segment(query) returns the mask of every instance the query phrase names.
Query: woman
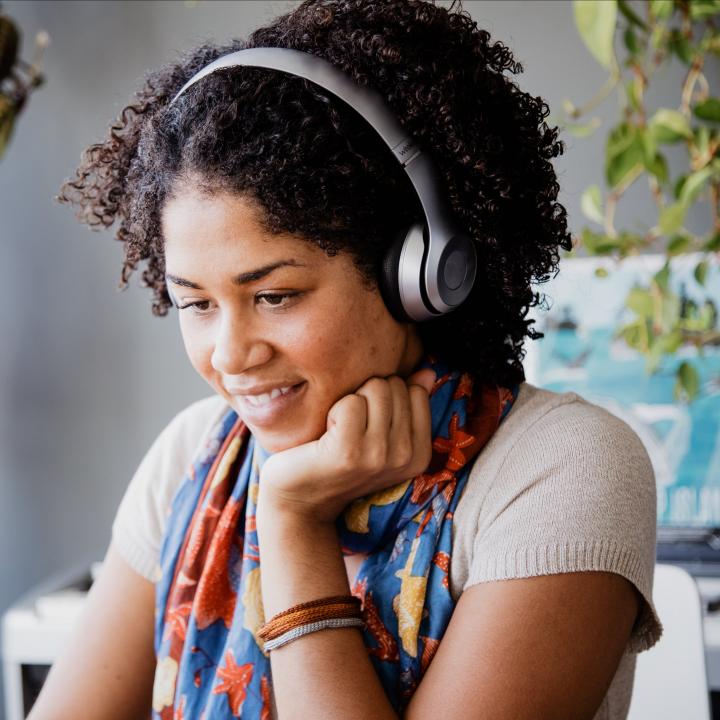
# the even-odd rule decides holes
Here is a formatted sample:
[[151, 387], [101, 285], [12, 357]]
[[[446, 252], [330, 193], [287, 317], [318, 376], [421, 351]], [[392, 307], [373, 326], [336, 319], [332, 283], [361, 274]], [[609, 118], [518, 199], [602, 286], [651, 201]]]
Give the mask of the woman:
[[[90, 226], [120, 224], [117, 236], [124, 244], [123, 282], [145, 260], [143, 279], [153, 289], [156, 315], [176, 305], [188, 357], [215, 394], [180, 413], [156, 440], [132, 480], [117, 514], [103, 572], [91, 590], [78, 638], [54, 666], [31, 717], [118, 717], [201, 718], [625, 718], [637, 653], [654, 645], [661, 633], [651, 596], [655, 551], [655, 485], [650, 462], [639, 440], [625, 423], [572, 393], [549, 393], [523, 381], [523, 340], [539, 337], [525, 314], [540, 299], [529, 286], [557, 269], [559, 247], [571, 248], [551, 159], [563, 151], [543, 101], [520, 91], [504, 73], [522, 67], [463, 11], [410, 0], [310, 0], [226, 48], [206, 45], [152, 74], [102, 144], [92, 146], [61, 194]], [[241, 67], [210, 73], [178, 96], [185, 83], [218, 57], [249, 47], [285, 47], [322, 57], [360, 84], [377, 89], [405, 129], [436, 162], [453, 214], [476, 248], [478, 273], [470, 295], [455, 311], [418, 323], [393, 313], [378, 276], [392, 239], [419, 216], [417, 194], [405, 173], [363, 118], [316, 85], [278, 71]]]

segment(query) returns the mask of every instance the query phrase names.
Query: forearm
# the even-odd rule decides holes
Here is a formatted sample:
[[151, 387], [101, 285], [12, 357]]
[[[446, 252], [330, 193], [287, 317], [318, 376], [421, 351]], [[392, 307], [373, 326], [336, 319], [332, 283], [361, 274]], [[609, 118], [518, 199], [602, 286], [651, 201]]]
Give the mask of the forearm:
[[[359, 627], [347, 627], [322, 630], [308, 634], [270, 652], [273, 687], [280, 720], [309, 717], [332, 720], [397, 719], [397, 715], [389, 702], [368, 654]], [[334, 525], [314, 525], [276, 514], [269, 507], [264, 513], [259, 506], [257, 519], [261, 561], [261, 582], [264, 612], [267, 619], [293, 605], [327, 596], [351, 594], [337, 534]]]

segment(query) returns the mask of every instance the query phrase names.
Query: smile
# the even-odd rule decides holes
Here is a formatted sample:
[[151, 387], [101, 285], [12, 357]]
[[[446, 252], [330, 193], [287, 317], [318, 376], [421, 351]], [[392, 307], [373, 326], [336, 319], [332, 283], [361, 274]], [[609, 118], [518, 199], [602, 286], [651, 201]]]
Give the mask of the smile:
[[276, 388], [269, 392], [257, 395], [243, 395], [243, 400], [256, 407], [264, 406], [277, 397], [281, 395], [285, 395], [291, 391], [292, 386], [286, 386], [288, 387]]
[[288, 412], [292, 410], [294, 405], [300, 402], [308, 383], [304, 381], [296, 385], [274, 388], [271, 391], [256, 395], [240, 394], [233, 395], [237, 411], [243, 420], [249, 424], [256, 426], [270, 427], [279, 422]]

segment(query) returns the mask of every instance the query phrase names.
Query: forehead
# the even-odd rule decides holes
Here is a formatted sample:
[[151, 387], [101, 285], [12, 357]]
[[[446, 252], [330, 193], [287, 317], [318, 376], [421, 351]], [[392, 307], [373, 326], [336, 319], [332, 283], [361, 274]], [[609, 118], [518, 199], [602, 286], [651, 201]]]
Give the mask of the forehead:
[[298, 236], [287, 233], [272, 234], [264, 224], [262, 210], [256, 200], [247, 196], [223, 191], [210, 194], [185, 188], [168, 200], [163, 208], [161, 220], [167, 262], [181, 262], [193, 258], [196, 263], [200, 257], [209, 258], [216, 256], [256, 259], [264, 259], [267, 263], [280, 256], [292, 256], [314, 264], [330, 258], [319, 247]]

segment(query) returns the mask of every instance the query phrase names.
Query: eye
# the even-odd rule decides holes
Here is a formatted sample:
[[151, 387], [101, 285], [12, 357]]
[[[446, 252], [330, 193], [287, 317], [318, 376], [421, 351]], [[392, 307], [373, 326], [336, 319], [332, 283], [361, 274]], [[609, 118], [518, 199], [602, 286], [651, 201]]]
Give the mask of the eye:
[[291, 293], [260, 293], [255, 296], [257, 304], [264, 304], [271, 307], [276, 307], [280, 308], [288, 306], [291, 302], [291, 300], [301, 294], [297, 292]]
[[206, 314], [210, 309], [210, 301], [206, 300], [200, 300], [198, 301], [190, 302], [183, 305], [177, 305], [178, 310], [192, 309], [193, 313], [198, 314]]

